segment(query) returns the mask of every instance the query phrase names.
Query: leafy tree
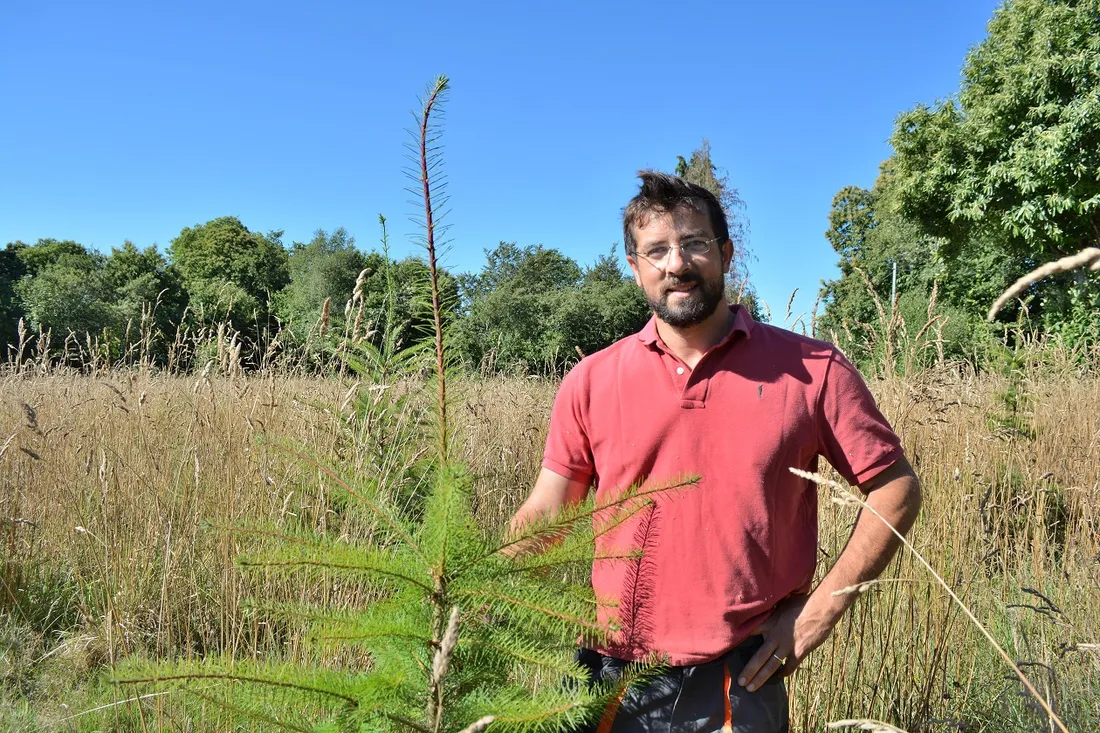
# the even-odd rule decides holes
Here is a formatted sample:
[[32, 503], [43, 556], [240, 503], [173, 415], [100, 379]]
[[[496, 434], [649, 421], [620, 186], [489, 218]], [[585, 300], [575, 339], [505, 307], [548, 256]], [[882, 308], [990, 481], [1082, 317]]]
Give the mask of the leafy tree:
[[622, 266], [617, 256], [616, 248], [613, 244], [609, 253], [598, 256], [596, 262], [584, 270], [583, 279], [583, 285], [592, 285], [598, 283], [617, 285], [630, 276]]
[[[928, 234], [939, 238], [938, 251], [950, 265], [991, 248], [1018, 275], [1039, 263], [1100, 241], [1100, 26], [1100, 0], [1008, 0], [991, 20], [987, 38], [968, 53], [959, 94], [935, 105], [920, 105], [899, 117], [892, 139], [901, 213]], [[1039, 297], [1033, 303], [1049, 328], [1070, 317], [1075, 307], [1090, 321], [1100, 313], [1100, 276], [1089, 286], [1080, 275], [1048, 281], [1031, 292]]]
[[49, 266], [56, 263], [63, 258], [68, 258], [71, 263], [78, 264], [83, 260], [89, 267], [93, 266], [95, 258], [83, 245], [71, 240], [58, 240], [50, 238], [39, 238], [34, 245], [28, 246], [20, 242], [14, 243], [16, 252], [25, 269], [25, 275], [34, 276]]
[[731, 288], [734, 292], [752, 294], [754, 289], [749, 281], [748, 263], [752, 256], [748, 246], [749, 232], [749, 222], [745, 211], [746, 207], [737, 189], [732, 186], [728, 174], [713, 163], [709, 141], [704, 139], [699, 147], [687, 159], [678, 155], [675, 174], [689, 182], [700, 186], [715, 195], [726, 214], [730, 237], [734, 244], [735, 252], [730, 274]]
[[278, 310], [281, 317], [292, 324], [299, 333], [306, 331], [319, 320], [325, 300], [330, 300], [334, 313], [340, 313], [344, 305], [352, 296], [359, 273], [365, 269], [377, 271], [381, 258], [375, 255], [368, 266], [368, 257], [355, 248], [355, 241], [342, 226], [330, 234], [321, 228], [317, 230], [309, 243], [293, 242], [288, 261], [290, 282], [278, 297]]
[[114, 322], [110, 304], [110, 296], [103, 278], [104, 256], [90, 252], [77, 242], [40, 239], [35, 245], [17, 249], [17, 256], [25, 269], [25, 274], [14, 287], [30, 324], [35, 329], [50, 330], [64, 336], [70, 332], [98, 334], [110, 329]]
[[611, 254], [602, 256], [587, 271], [556, 250], [537, 245], [523, 247], [503, 241], [494, 250], [486, 252], [486, 264], [478, 275], [465, 275], [462, 281], [466, 313], [457, 325], [459, 346], [467, 362], [478, 366], [490, 359], [499, 368], [525, 370], [555, 369], [574, 358], [577, 348], [587, 354], [605, 347], [642, 327], [650, 314], [640, 291]]
[[[840, 278], [823, 283], [821, 297], [825, 307], [817, 326], [817, 335], [833, 340], [864, 366], [882, 366], [889, 353], [901, 357], [894, 345], [908, 337], [915, 337], [929, 320], [929, 307], [934, 305], [935, 314], [946, 320], [942, 328], [925, 332], [927, 339], [942, 333], [944, 357], [968, 357], [974, 332], [983, 328], [980, 309], [968, 311], [962, 308], [978, 280], [978, 270], [985, 286], [997, 287], [1004, 279], [995, 270], [995, 263], [967, 260], [968, 269], [948, 267], [936, 253], [936, 241], [899, 212], [892, 160], [887, 160], [871, 191], [854, 185], [843, 188], [834, 197], [825, 236], [839, 256]], [[910, 342], [909, 360], [922, 363], [939, 353]], [[889, 302], [895, 263], [897, 267], [897, 304]], [[930, 302], [934, 288], [937, 293], [936, 305]]]
[[77, 242], [42, 239], [32, 246], [22, 245], [8, 248], [18, 260], [21, 277], [13, 288], [32, 328], [53, 331], [56, 335], [91, 334], [99, 337], [109, 356], [116, 357], [143, 338], [150, 357], [163, 354], [167, 343], [174, 335], [186, 304], [186, 297], [178, 277], [154, 246], [141, 250], [128, 241], [107, 256], [87, 250]]
[[110, 302], [116, 336], [123, 339], [130, 332], [145, 329], [154, 342], [149, 344], [157, 354], [163, 355], [167, 341], [174, 337], [182, 319], [187, 303], [187, 297], [179, 275], [154, 245], [141, 251], [127, 239], [120, 248], [113, 248], [111, 254], [104, 262], [102, 277]]
[[835, 251], [841, 256], [842, 266], [859, 258], [865, 250], [868, 236], [876, 226], [872, 192], [857, 186], [845, 186], [834, 197], [829, 216], [830, 228], [825, 235]]
[[473, 299], [493, 292], [506, 285], [526, 291], [553, 290], [578, 285], [583, 275], [581, 267], [573, 260], [561, 254], [558, 250], [545, 248], [541, 245], [518, 246], [515, 242], [501, 242], [494, 250], [485, 250], [486, 264], [478, 275], [468, 277], [463, 284], [469, 298]]
[[547, 345], [548, 353], [569, 356], [577, 349], [586, 355], [607, 347], [612, 343], [641, 329], [651, 315], [641, 290], [631, 279], [625, 278], [617, 283], [598, 280], [587, 280], [580, 288], [561, 292], [553, 312]]
[[926, 292], [930, 290], [935, 268], [927, 243], [923, 247], [912, 235], [911, 227], [892, 214], [883, 200], [884, 178], [880, 178], [873, 191], [854, 186], [845, 187], [835, 195], [829, 217], [830, 226], [825, 235], [839, 256], [840, 279], [825, 283], [822, 294], [826, 307], [819, 330], [827, 335], [877, 321], [875, 296], [888, 306], [894, 263], [898, 264], [899, 289], [903, 292], [914, 289]]
[[282, 231], [274, 231], [264, 235], [252, 232], [235, 217], [222, 217], [184, 230], [170, 243], [169, 254], [172, 262], [178, 270], [189, 295], [192, 310], [203, 321], [218, 321], [228, 318], [239, 331], [259, 321], [261, 327], [266, 326], [271, 315], [269, 305], [275, 295], [289, 283], [289, 268], [288, 255], [281, 242]]

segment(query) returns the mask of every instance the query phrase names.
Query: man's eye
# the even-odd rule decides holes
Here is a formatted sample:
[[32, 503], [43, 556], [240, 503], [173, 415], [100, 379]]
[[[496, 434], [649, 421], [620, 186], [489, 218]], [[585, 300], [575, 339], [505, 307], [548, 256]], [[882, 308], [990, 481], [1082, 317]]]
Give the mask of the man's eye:
[[663, 259], [669, 253], [669, 248], [665, 247], [656, 247], [643, 254], [647, 257], [654, 259]]
[[690, 254], [693, 253], [699, 253], [706, 249], [708, 245], [708, 242], [704, 240], [690, 240], [682, 245], [682, 250]]

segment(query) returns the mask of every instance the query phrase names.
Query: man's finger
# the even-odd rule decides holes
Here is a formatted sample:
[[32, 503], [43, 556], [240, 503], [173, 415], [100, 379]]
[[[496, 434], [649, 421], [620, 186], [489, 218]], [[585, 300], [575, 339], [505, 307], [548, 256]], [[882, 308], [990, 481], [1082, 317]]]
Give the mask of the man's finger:
[[757, 649], [753, 655], [745, 665], [738, 677], [737, 681], [740, 686], [744, 687], [752, 680], [767, 660], [772, 645], [765, 641], [764, 645]]
[[752, 678], [748, 679], [745, 686], [748, 691], [754, 692], [762, 686], [774, 675], [780, 670], [784, 663], [778, 655], [773, 654], [765, 661], [763, 665]]
[[756, 652], [745, 666], [738, 678], [738, 684], [752, 691], [756, 690], [783, 666], [786, 661], [778, 653], [774, 644], [767, 642], [760, 648]]

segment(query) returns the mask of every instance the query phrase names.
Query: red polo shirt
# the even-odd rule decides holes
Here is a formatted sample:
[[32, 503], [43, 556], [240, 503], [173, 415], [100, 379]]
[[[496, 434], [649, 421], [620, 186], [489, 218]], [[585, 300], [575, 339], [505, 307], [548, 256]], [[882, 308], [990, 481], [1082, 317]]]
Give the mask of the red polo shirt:
[[543, 466], [570, 479], [593, 482], [598, 497], [638, 482], [663, 483], [688, 474], [702, 477], [695, 487], [673, 495], [659, 495], [653, 506], [597, 540], [597, 556], [641, 548], [641, 560], [596, 560], [591, 581], [600, 603], [600, 621], [615, 621], [620, 630], [602, 653], [631, 661], [657, 651], [675, 665], [692, 665], [715, 659], [739, 643], [786, 596], [810, 591], [817, 558], [817, 486], [790, 473], [789, 466], [814, 471], [820, 454], [854, 485], [870, 479], [902, 456], [900, 443], [856, 370], [832, 345], [752, 320], [744, 308], [736, 306], [732, 334], [705, 354], [693, 371], [670, 353], [658, 336], [654, 320], [640, 332], [582, 360], [563, 380], [553, 407]]

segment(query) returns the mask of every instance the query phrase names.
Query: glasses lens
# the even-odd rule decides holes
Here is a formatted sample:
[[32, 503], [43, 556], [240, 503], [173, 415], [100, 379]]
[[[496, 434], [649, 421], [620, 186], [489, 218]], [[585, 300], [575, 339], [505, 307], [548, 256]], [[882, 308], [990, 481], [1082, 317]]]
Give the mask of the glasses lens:
[[682, 255], [689, 257], [704, 255], [710, 250], [711, 242], [707, 240], [696, 239], [686, 242], [681, 245], [681, 251]]
[[[711, 248], [713, 240], [693, 239], [684, 242], [678, 246], [681, 258], [688, 259], [707, 254]], [[640, 255], [656, 266], [660, 267], [666, 263], [672, 247], [659, 246], [645, 252], [634, 250]]]

